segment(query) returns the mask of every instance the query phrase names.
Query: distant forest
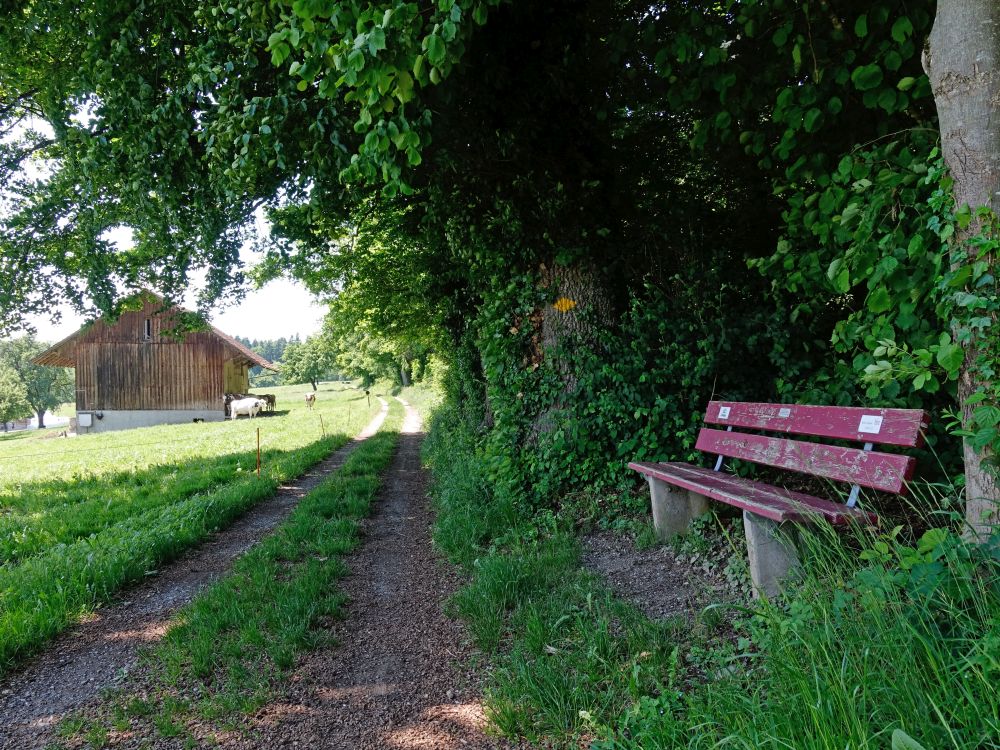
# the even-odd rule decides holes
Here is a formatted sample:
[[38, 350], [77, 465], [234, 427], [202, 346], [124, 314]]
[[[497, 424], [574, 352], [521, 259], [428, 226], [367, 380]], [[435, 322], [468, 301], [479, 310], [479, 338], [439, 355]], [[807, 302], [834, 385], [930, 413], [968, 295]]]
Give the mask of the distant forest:
[[[242, 344], [274, 363], [280, 362], [283, 358], [285, 350], [289, 344], [302, 342], [297, 334], [291, 337], [283, 337], [276, 339], [259, 340], [236, 336], [235, 338]], [[264, 387], [281, 383], [279, 374], [266, 371], [259, 367], [253, 367], [250, 371], [251, 387]]]

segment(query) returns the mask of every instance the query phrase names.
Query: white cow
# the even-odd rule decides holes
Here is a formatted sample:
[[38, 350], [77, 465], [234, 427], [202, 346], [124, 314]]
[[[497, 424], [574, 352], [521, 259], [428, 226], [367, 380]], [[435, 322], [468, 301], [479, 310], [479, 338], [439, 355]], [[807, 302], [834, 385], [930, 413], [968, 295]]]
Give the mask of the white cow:
[[247, 414], [251, 419], [259, 412], [266, 407], [266, 402], [258, 398], [242, 398], [244, 399], [235, 400], [230, 403], [230, 409], [231, 417], [234, 421], [239, 414]]

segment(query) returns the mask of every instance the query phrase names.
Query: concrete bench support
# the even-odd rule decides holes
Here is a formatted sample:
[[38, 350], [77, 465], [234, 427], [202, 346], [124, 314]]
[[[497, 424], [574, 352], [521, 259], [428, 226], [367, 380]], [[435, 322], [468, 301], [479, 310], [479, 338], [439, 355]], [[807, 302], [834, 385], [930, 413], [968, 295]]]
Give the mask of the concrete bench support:
[[651, 477], [647, 477], [650, 489], [654, 527], [660, 540], [666, 541], [675, 536], [687, 533], [691, 519], [708, 511], [707, 499], [702, 496]]
[[709, 511], [709, 498], [703, 495], [693, 491], [688, 491], [689, 515], [691, 520], [705, 514]]
[[799, 568], [799, 559], [795, 544], [795, 527], [790, 523], [778, 523], [745, 510], [743, 514], [754, 597], [774, 598], [779, 592], [782, 582], [795, 575]]

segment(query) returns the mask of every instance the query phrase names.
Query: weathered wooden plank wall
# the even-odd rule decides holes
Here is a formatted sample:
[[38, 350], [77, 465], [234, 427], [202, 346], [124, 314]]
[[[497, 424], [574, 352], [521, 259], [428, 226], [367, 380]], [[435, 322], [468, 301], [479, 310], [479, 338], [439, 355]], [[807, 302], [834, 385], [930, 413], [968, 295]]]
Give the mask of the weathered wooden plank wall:
[[[125, 313], [112, 326], [100, 320], [72, 344], [76, 352], [77, 410], [223, 409], [223, 392], [246, 392], [248, 367], [241, 361], [234, 361], [234, 351], [223, 340], [208, 332], [188, 333], [183, 340], [163, 333], [173, 325], [168, 315], [158, 314], [159, 303], [149, 301], [144, 309]], [[151, 336], [146, 336], [146, 320], [150, 321]]]

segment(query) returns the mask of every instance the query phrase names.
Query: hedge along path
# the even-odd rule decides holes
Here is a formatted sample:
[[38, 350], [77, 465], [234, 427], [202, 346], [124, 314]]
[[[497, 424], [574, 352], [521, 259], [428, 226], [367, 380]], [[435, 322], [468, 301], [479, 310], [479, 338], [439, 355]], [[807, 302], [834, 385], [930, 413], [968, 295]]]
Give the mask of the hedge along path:
[[355, 439], [312, 467], [293, 482], [280, 486], [269, 499], [257, 503], [248, 512], [209, 542], [187, 552], [145, 582], [123, 594], [120, 601], [102, 609], [60, 637], [40, 656], [0, 681], [0, 747], [4, 750], [43, 748], [51, 741], [51, 730], [60, 719], [98, 696], [99, 692], [118, 683], [137, 663], [139, 648], [162, 639], [171, 615], [205, 586], [226, 572], [235, 560], [290, 514], [299, 501], [328, 475], [340, 467], [356, 446], [377, 432], [388, 414], [388, 403], [380, 398], [382, 409]]

